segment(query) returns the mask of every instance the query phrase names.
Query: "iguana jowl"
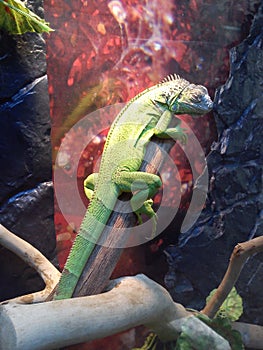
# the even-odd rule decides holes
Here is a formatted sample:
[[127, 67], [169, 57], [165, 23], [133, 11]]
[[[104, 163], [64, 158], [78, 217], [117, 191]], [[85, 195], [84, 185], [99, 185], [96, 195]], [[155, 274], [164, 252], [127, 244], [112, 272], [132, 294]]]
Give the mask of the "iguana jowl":
[[130, 202], [133, 210], [140, 220], [141, 213], [145, 213], [151, 217], [156, 217], [152, 207], [152, 198], [162, 184], [159, 176], [139, 171], [145, 153], [146, 147], [153, 135], [163, 138], [167, 137], [186, 142], [186, 135], [181, 127], [179, 118], [176, 127], [169, 127], [171, 120], [177, 114], [203, 115], [212, 109], [212, 102], [205, 87], [193, 84], [175, 75], [170, 75], [160, 83], [142, 92], [132, 99], [120, 112], [114, 121], [109, 131], [104, 148], [99, 172], [88, 176], [84, 183], [85, 192], [90, 200], [88, 208], [66, 263], [54, 296], [55, 300], [68, 298], [72, 296], [83, 269], [113, 210], [119, 195], [123, 192], [133, 192]]

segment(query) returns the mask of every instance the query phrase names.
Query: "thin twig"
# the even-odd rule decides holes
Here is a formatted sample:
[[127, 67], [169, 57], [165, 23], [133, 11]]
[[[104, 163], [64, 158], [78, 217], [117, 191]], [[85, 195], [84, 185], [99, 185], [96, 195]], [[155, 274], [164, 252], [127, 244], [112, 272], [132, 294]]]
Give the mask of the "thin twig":
[[33, 303], [37, 302], [44, 301], [57, 284], [60, 277], [60, 273], [45, 256], [30, 244], [17, 236], [11, 232], [2, 225], [0, 225], [0, 244], [18, 256], [29, 265], [35, 269], [40, 275], [44, 281], [46, 285], [44, 290], [26, 295], [6, 301], [3, 303], [10, 302], [29, 303]]
[[206, 305], [204, 309], [201, 312], [211, 318], [213, 318], [228, 295], [232, 289], [236, 282], [247, 259], [253, 255], [263, 251], [263, 236], [260, 236], [248, 241], [242, 243], [238, 243], [235, 247], [231, 256], [229, 265], [223, 279], [218, 287], [216, 292]]

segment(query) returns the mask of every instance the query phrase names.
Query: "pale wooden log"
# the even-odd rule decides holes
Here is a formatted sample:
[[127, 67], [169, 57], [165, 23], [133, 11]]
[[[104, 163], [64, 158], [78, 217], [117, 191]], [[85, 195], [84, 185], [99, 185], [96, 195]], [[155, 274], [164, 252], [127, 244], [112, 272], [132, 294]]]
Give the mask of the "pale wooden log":
[[249, 324], [241, 322], [236, 322], [232, 324], [233, 329], [234, 329], [240, 332], [242, 339], [243, 342], [246, 347], [256, 349], [263, 349], [263, 326], [251, 324]]
[[[145, 276], [141, 275], [134, 277], [128, 277], [114, 281], [114, 289], [102, 294], [85, 297], [27, 305], [21, 305], [9, 304], [0, 306], [0, 349], [9, 350], [49, 350], [95, 339], [100, 338], [126, 330], [139, 325], [144, 325], [150, 328], [164, 341], [174, 340], [183, 329], [195, 328], [194, 336], [197, 340], [200, 335], [211, 331], [207, 326], [197, 319], [180, 304], [174, 303], [168, 292], [162, 287]], [[228, 343], [216, 333], [212, 332], [215, 342], [214, 350], [230, 350]], [[195, 331], [200, 327], [200, 332]]]
[[57, 284], [60, 277], [60, 273], [45, 256], [30, 244], [17, 236], [11, 232], [2, 225], [0, 225], [0, 244], [18, 256], [29, 265], [35, 269], [40, 275], [44, 281], [46, 285], [45, 289], [39, 292], [33, 293], [12, 299], [12, 302], [29, 303], [44, 301]]

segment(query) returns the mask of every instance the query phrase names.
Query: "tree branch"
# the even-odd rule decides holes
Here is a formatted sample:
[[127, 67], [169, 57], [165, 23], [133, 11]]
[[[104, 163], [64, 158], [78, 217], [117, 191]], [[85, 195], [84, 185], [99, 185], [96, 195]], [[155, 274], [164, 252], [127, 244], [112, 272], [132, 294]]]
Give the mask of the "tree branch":
[[232, 324], [232, 328], [240, 332], [244, 345], [248, 348], [259, 349], [263, 349], [263, 327], [259, 325], [249, 324], [241, 322], [235, 322]]
[[211, 318], [213, 318], [228, 295], [235, 284], [247, 259], [251, 256], [258, 253], [263, 251], [263, 236], [260, 236], [248, 241], [242, 243], [238, 243], [235, 247], [231, 256], [229, 265], [223, 279], [220, 284], [216, 292], [206, 305], [204, 309], [201, 312]]
[[[8, 230], [2, 225], [0, 225], [0, 244], [18, 256], [36, 270], [40, 275], [44, 281], [46, 285], [45, 289], [41, 291], [22, 296], [11, 300], [9, 302], [32, 303], [44, 301], [57, 284], [60, 277], [60, 272], [50, 263], [48, 259], [35, 248], [30, 244], [17, 236]], [[6, 300], [4, 303], [8, 302]]]
[[139, 325], [144, 325], [153, 330], [162, 341], [173, 341], [183, 329], [194, 342], [203, 335], [209, 335], [211, 347], [215, 350], [230, 350], [228, 342], [189, 312], [185, 310], [183, 306], [174, 302], [168, 292], [162, 287], [145, 276], [140, 276], [122, 278], [111, 283], [114, 288], [108, 292], [98, 295], [27, 305], [19, 305], [9, 304], [0, 306], [0, 348], [7, 350], [33, 350], [52, 349], [100, 338], [126, 330]]
[[[134, 277], [129, 277], [112, 281], [109, 288], [114, 289], [100, 295], [27, 305], [20, 305], [16, 303], [43, 301], [49, 291], [44, 291], [30, 295], [17, 298], [4, 302], [0, 306], [0, 348], [7, 350], [30, 350], [53, 349], [60, 347], [100, 338], [120, 332], [139, 325], [144, 325], [154, 331], [162, 341], [175, 340], [182, 330], [187, 333], [193, 344], [198, 344], [199, 339], [203, 336], [209, 337], [209, 346], [215, 350], [225, 350], [230, 349], [228, 343], [220, 336], [191, 314], [182, 305], [174, 303], [168, 292], [162, 287], [153, 281], [142, 275]], [[60, 274], [47, 259], [31, 245], [14, 235], [2, 226], [0, 226], [0, 242], [7, 248], [11, 250], [37, 270], [48, 283], [49, 277], [55, 284]], [[263, 327], [238, 322], [233, 324], [233, 328], [241, 332], [244, 345], [250, 348], [263, 349]]]

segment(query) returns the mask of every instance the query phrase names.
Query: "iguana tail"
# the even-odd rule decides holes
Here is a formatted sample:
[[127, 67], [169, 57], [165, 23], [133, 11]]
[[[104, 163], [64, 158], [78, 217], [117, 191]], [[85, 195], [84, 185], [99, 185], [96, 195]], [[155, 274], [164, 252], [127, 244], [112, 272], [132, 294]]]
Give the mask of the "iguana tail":
[[106, 207], [100, 199], [95, 196], [91, 201], [81, 225], [79, 232], [74, 242], [68, 258], [61, 275], [59, 283], [53, 299], [56, 300], [71, 298], [81, 274], [101, 234], [111, 214], [112, 209]]

